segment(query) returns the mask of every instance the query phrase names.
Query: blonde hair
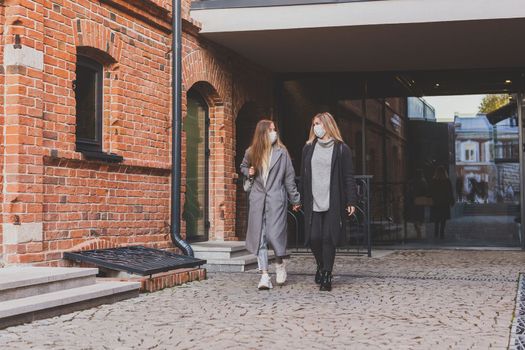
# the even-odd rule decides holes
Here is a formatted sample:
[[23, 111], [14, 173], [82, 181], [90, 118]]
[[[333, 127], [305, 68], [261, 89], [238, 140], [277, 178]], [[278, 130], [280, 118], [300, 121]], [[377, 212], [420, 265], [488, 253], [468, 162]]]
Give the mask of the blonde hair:
[[311, 144], [316, 138], [314, 131], [314, 126], [313, 121], [317, 118], [320, 120], [328, 136], [329, 137], [341, 142], [344, 142], [337, 124], [333, 116], [328, 112], [323, 112], [317, 114], [313, 117], [308, 140], [307, 139], [307, 144]]
[[[259, 171], [266, 167], [270, 165], [264, 163], [268, 161], [268, 158], [272, 145], [269, 139], [268, 134], [271, 124], [275, 122], [271, 121], [273, 120], [263, 119], [257, 123], [249, 150], [248, 157], [249, 157], [250, 165], [254, 167], [256, 171]], [[278, 135], [275, 144], [284, 149], [285, 147]]]

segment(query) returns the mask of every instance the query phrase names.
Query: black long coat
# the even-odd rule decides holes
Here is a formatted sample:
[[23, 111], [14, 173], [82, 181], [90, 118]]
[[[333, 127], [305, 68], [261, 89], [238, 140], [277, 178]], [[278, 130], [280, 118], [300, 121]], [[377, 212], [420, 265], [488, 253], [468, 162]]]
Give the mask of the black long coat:
[[[344, 143], [335, 140], [332, 154], [330, 188], [330, 206], [328, 212], [328, 217], [331, 237], [334, 245], [339, 245], [342, 240], [346, 229], [347, 215], [346, 208], [350, 205], [356, 205], [357, 197], [356, 183], [355, 181], [352, 162], [351, 149]], [[313, 206], [311, 160], [317, 139], [310, 144], [306, 144], [303, 149], [302, 155], [301, 176], [299, 187], [305, 215], [305, 244], [308, 245], [310, 240]]]

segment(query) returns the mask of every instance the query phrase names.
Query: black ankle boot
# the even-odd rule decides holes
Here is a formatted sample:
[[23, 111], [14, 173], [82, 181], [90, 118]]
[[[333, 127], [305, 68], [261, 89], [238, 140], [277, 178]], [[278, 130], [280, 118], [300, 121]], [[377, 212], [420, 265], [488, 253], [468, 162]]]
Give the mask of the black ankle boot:
[[315, 276], [315, 283], [317, 284], [321, 284], [322, 278], [322, 273], [321, 271], [322, 269], [320, 265], [317, 265], [317, 268]]
[[323, 271], [322, 273], [321, 280], [320, 291], [331, 291], [332, 287], [332, 276], [331, 272], [327, 271]]

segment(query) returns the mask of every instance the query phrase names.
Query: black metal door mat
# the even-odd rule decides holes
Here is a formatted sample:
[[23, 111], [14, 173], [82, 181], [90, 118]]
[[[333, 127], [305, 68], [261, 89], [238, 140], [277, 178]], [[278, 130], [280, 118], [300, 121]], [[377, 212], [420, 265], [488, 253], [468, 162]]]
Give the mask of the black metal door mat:
[[68, 252], [64, 253], [64, 258], [78, 262], [90, 263], [100, 267], [131, 273], [144, 276], [177, 269], [184, 268], [198, 267], [206, 263], [206, 260], [199, 259], [192, 257], [177, 254], [157, 249], [142, 247], [144, 246], [132, 246], [128, 247], [124, 247], [76, 252]]

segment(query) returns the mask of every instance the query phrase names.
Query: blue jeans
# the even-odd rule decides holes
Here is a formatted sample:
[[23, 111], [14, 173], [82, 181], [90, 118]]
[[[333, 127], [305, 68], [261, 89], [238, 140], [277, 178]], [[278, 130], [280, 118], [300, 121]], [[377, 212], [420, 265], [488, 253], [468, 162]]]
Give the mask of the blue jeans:
[[261, 233], [258, 254], [257, 253], [258, 266], [260, 271], [268, 271], [269, 266], [268, 259], [268, 246], [266, 238], [266, 220], [263, 216], [263, 220]]

